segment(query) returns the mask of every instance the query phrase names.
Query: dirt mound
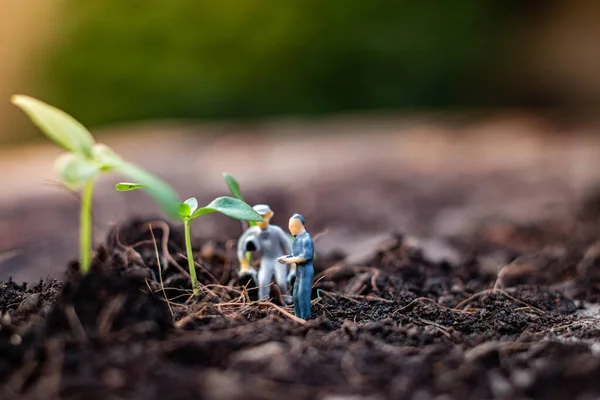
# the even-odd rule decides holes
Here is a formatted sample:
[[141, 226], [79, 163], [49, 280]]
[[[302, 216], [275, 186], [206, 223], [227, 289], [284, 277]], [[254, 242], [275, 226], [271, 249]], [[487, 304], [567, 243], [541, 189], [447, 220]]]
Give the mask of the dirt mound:
[[[293, 317], [275, 286], [272, 291], [273, 302], [255, 301], [256, 289], [237, 279], [234, 243], [199, 242], [196, 247], [197, 272], [202, 285], [200, 297], [191, 296], [180, 230], [162, 221], [136, 220], [114, 228], [95, 255], [90, 273], [81, 277], [75, 262], [69, 266], [63, 282], [43, 282], [32, 288], [9, 281], [0, 285], [0, 305], [5, 313], [0, 328], [0, 376], [2, 399], [116, 398], [149, 399], [278, 399], [284, 392], [288, 399], [336, 398], [345, 395], [368, 399], [453, 399], [510, 398], [587, 399], [599, 395], [600, 356], [596, 355], [600, 321], [591, 308], [595, 282], [579, 280], [576, 267], [568, 266], [574, 275], [554, 274], [542, 284], [513, 284], [483, 270], [479, 257], [502, 247], [520, 255], [510, 242], [480, 245], [462, 258], [464, 262], [432, 261], [414, 241], [401, 235], [376, 248], [363, 265], [352, 265], [337, 258], [317, 258], [313, 299], [314, 319], [304, 322]], [[592, 256], [581, 248], [573, 253], [559, 253], [553, 262], [539, 263], [539, 272], [565, 268], [566, 259], [576, 263]], [[527, 270], [534, 279], [538, 270]], [[543, 248], [533, 260], [542, 259]]]

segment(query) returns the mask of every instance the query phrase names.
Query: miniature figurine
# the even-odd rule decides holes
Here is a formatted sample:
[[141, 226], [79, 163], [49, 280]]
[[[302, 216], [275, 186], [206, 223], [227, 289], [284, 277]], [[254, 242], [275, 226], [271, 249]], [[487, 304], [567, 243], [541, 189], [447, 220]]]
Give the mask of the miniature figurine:
[[296, 264], [295, 272], [296, 278], [293, 290], [293, 294], [294, 312], [296, 316], [305, 320], [311, 317], [311, 302], [312, 282], [314, 274], [313, 260], [314, 254], [314, 247], [312, 239], [310, 235], [305, 229], [304, 225], [305, 221], [303, 216], [299, 214], [294, 214], [289, 221], [289, 229], [294, 238], [292, 254], [278, 258], [277, 261], [283, 264]]
[[[250, 275], [259, 288], [259, 299], [269, 298], [270, 284], [274, 275], [277, 284], [284, 295], [288, 292], [288, 286], [287, 265], [281, 265], [276, 262], [277, 258], [285, 254], [292, 252], [292, 247], [290, 241], [284, 231], [279, 227], [268, 223], [275, 214], [268, 205], [260, 204], [253, 207], [256, 212], [263, 218], [264, 222], [258, 222], [256, 226], [251, 227], [245, 231], [238, 241], [237, 257], [240, 263], [240, 276]], [[246, 251], [255, 251], [260, 253], [260, 265], [258, 273], [250, 266], [248, 261], [245, 257]]]

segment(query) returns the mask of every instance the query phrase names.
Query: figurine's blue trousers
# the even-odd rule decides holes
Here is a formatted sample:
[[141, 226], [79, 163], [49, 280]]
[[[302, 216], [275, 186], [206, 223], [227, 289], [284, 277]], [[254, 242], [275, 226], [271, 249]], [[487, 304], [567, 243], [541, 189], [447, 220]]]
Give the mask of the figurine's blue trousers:
[[309, 263], [297, 264], [296, 271], [296, 278], [293, 293], [294, 311], [296, 316], [305, 320], [311, 317], [311, 303], [312, 283], [314, 275], [314, 268], [312, 262]]

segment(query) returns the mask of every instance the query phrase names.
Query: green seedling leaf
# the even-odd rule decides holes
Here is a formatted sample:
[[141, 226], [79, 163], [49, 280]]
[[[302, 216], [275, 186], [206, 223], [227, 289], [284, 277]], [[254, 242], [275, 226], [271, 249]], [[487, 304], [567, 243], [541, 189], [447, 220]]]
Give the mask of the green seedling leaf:
[[241, 200], [230, 197], [219, 197], [206, 206], [197, 210], [193, 213], [191, 218], [194, 219], [202, 215], [215, 212], [219, 212], [232, 218], [240, 220], [255, 221], [259, 222], [263, 221], [261, 216], [250, 206]]
[[182, 202], [179, 206], [179, 213], [181, 217], [183, 220], [190, 219], [191, 215], [197, 210], [198, 206], [198, 202], [196, 198], [193, 197], [188, 199], [183, 203]]
[[69, 151], [90, 157], [92, 153], [92, 147], [95, 142], [90, 132], [80, 123], [68, 114], [39, 100], [23, 95], [16, 95], [11, 98], [12, 103], [22, 109], [29, 117], [49, 138], [60, 146]]
[[130, 191], [143, 188], [144, 187], [140, 184], [134, 183], [119, 183], [115, 185], [115, 189], [118, 191]]
[[188, 205], [190, 209], [190, 215], [194, 213], [197, 210], [198, 206], [198, 202], [196, 198], [193, 197], [188, 199], [183, 203]]
[[[120, 173], [136, 182], [134, 185], [144, 188], [153, 199], [168, 217], [175, 219], [179, 219], [179, 209], [180, 201], [177, 192], [169, 185], [141, 168], [126, 162], [121, 162], [113, 168]], [[128, 190], [139, 188], [137, 187]]]
[[182, 220], [188, 220], [190, 217], [192, 213], [191, 212], [191, 208], [188, 204], [184, 203], [180, 203], [179, 206], [179, 216], [180, 216]]
[[[232, 195], [236, 198], [243, 201], [243, 197], [242, 197], [239, 183], [234, 177], [229, 174], [225, 172], [224, 171], [223, 176], [223, 177]], [[248, 221], [248, 225], [251, 226], [255, 226], [257, 222], [253, 221]]]
[[55, 173], [58, 175], [66, 186], [72, 189], [77, 189], [87, 182], [93, 181], [100, 172], [100, 167], [94, 160], [86, 158], [80, 154], [70, 153], [66, 153], [57, 158], [54, 164]]
[[103, 171], [109, 171], [115, 168], [123, 162], [121, 158], [111, 149], [107, 146], [103, 144], [94, 144], [92, 147], [92, 158], [100, 164]]
[[243, 201], [243, 198], [241, 194], [240, 187], [240, 186], [238, 182], [234, 177], [229, 174], [225, 172], [224, 174], [223, 172], [223, 177], [231, 193], [235, 198]]
[[192, 220], [197, 218], [198, 217], [203, 215], [212, 213], [217, 212], [217, 210], [213, 208], [206, 207], [202, 207], [194, 212], [191, 217]]

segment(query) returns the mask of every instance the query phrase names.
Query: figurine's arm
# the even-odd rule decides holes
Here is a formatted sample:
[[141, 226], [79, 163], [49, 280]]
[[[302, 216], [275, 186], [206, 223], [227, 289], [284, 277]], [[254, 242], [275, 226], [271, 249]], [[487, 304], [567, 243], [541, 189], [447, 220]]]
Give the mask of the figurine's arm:
[[277, 259], [280, 263], [285, 264], [293, 264], [306, 262], [304, 258], [299, 256], [294, 256], [290, 255], [288, 256], [284, 256]]
[[278, 261], [283, 264], [303, 263], [312, 261], [314, 253], [314, 249], [312, 241], [309, 237], [308, 239], [303, 239], [301, 244], [302, 250], [301, 254], [281, 257], [276, 261]]
[[289, 255], [293, 254], [293, 250], [292, 245], [288, 237], [284, 231], [280, 227], [272, 226], [278, 237], [278, 239], [284, 252], [284, 254]]
[[246, 242], [254, 233], [252, 228], [245, 231], [238, 241], [237, 248], [237, 255], [240, 266], [240, 272], [246, 272], [252, 269], [246, 259], [245, 254]]
[[[281, 245], [285, 255], [277, 259], [277, 261], [283, 264], [294, 264], [298, 261], [293, 261], [294, 258], [293, 253], [293, 248], [291, 243], [289, 239], [283, 230], [283, 229], [274, 226], [274, 232], [276, 232], [279, 241]], [[292, 265], [292, 268], [295, 268], [295, 265]]]
[[312, 261], [314, 257], [314, 247], [312, 239], [310, 235], [308, 235], [302, 242], [302, 253], [301, 257], [303, 258], [303, 262], [312, 262]]

